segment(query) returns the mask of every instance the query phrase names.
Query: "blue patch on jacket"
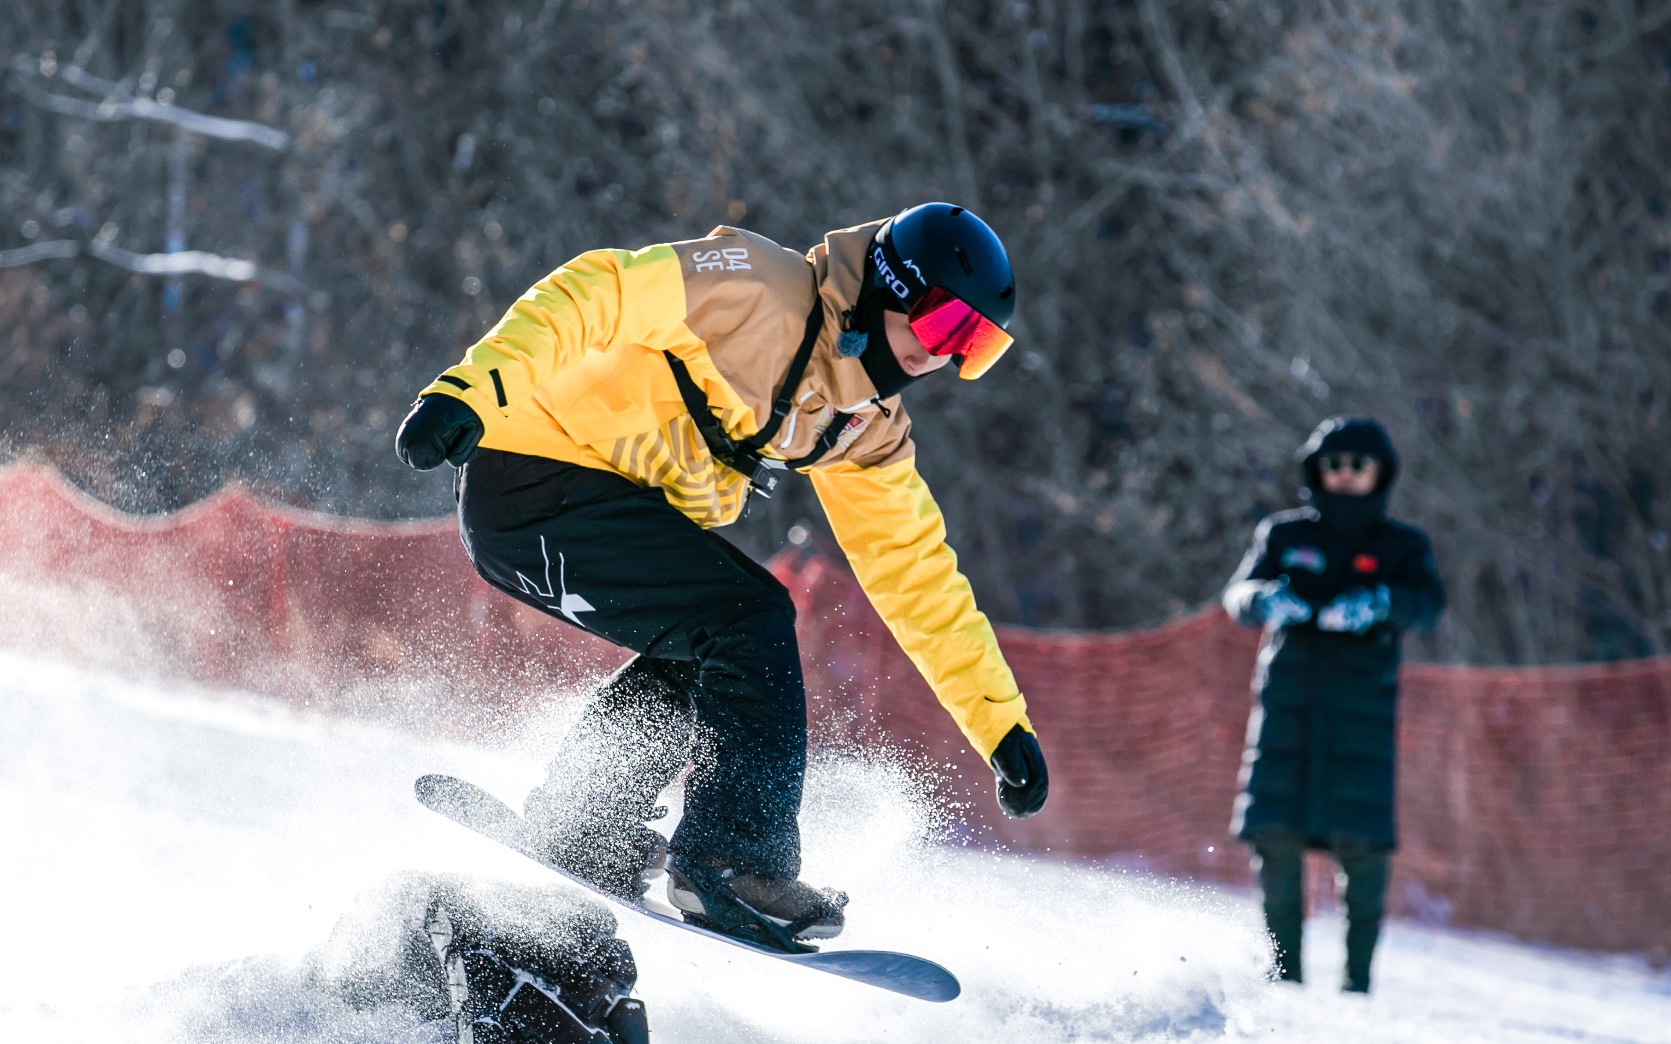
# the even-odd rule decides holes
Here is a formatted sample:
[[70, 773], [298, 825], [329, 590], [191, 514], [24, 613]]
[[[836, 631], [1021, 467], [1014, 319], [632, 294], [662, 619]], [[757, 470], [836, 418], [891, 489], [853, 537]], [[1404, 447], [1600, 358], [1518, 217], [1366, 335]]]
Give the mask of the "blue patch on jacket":
[[1321, 575], [1326, 565], [1326, 560], [1321, 550], [1307, 546], [1299, 546], [1286, 549], [1282, 554], [1281, 563], [1283, 568], [1297, 568]]

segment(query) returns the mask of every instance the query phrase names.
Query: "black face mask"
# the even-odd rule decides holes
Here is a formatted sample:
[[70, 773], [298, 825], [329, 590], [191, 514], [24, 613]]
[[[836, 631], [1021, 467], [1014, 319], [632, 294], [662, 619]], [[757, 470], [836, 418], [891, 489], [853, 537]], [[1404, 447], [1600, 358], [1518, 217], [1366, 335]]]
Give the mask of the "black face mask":
[[1349, 536], [1358, 536], [1373, 528], [1385, 519], [1390, 491], [1383, 488], [1362, 496], [1353, 496], [1330, 493], [1320, 488], [1314, 488], [1309, 491], [1309, 499], [1319, 512], [1321, 522], [1325, 527]]
[[877, 304], [875, 295], [867, 295], [872, 299], [863, 303], [861, 314], [863, 327], [867, 334], [867, 344], [859, 359], [881, 398], [891, 398], [928, 374], [913, 376], [906, 373], [900, 365], [886, 337], [883, 309]]
[[887, 340], [885, 333], [880, 330], [873, 330], [868, 335], [868, 344], [860, 359], [868, 376], [877, 390], [879, 397], [888, 398], [898, 394], [925, 375], [912, 376], [906, 373], [901, 367]]

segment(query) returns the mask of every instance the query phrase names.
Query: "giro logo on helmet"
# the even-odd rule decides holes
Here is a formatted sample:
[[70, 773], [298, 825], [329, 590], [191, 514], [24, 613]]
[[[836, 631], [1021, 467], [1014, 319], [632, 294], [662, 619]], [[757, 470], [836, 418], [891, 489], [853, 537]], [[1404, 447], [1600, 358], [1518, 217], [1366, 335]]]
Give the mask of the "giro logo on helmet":
[[[894, 272], [892, 267], [885, 258], [881, 245], [877, 244], [873, 248], [873, 259], [878, 277], [903, 301], [909, 300], [912, 294], [911, 288]], [[915, 270], [916, 266], [907, 260], [904, 264]]]

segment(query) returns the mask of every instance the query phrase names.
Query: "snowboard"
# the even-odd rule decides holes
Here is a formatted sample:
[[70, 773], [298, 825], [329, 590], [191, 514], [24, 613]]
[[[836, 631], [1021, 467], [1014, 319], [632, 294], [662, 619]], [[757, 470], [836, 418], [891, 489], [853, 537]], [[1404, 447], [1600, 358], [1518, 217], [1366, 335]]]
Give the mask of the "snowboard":
[[598, 889], [542, 859], [532, 843], [522, 817], [498, 798], [469, 782], [444, 775], [424, 775], [414, 783], [418, 801], [436, 813], [524, 855], [573, 884], [618, 906], [677, 928], [768, 957], [926, 1001], [949, 1002], [961, 993], [960, 983], [948, 970], [933, 962], [912, 955], [888, 951], [862, 950], [786, 953], [685, 922], [677, 909], [651, 898], [633, 902]]

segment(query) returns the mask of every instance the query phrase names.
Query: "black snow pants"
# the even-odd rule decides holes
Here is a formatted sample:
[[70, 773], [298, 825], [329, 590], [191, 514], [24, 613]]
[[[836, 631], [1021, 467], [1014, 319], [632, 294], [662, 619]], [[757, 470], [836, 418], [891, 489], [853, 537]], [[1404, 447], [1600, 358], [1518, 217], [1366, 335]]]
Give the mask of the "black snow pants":
[[795, 879], [800, 871], [799, 811], [806, 759], [805, 699], [790, 594], [771, 574], [740, 551], [671, 507], [659, 489], [641, 487], [614, 473], [533, 456], [481, 449], [464, 467], [459, 491], [460, 531], [471, 561], [483, 579], [514, 598], [639, 654], [601, 689], [552, 761], [549, 782], [529, 795], [529, 821], [559, 815], [638, 817], [688, 761], [696, 763], [685, 785], [685, 810], [669, 847], [679, 856], [716, 858], [740, 872]]
[[[1279, 977], [1293, 981], [1301, 981], [1301, 943], [1304, 914], [1304, 855], [1308, 845], [1303, 835], [1295, 832], [1262, 832], [1253, 838], [1254, 852], [1253, 867], [1261, 886], [1267, 926], [1274, 942]], [[1345, 837], [1334, 840], [1329, 849], [1341, 868], [1342, 890], [1347, 922], [1345, 989], [1368, 991], [1371, 963], [1383, 916], [1391, 855], [1386, 849]]]

